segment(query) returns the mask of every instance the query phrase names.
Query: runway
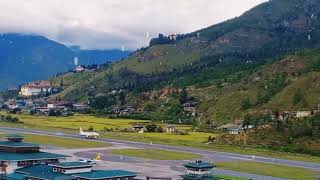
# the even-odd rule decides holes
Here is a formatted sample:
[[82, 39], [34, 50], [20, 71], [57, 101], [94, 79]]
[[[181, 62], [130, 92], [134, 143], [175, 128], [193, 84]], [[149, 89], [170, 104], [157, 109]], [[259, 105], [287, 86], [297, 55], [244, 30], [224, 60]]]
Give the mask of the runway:
[[[218, 161], [224, 161], [245, 160], [258, 162], [273, 163], [297, 167], [300, 167], [309, 169], [320, 170], [320, 164], [307, 162], [287, 160], [283, 159], [274, 158], [250, 155], [246, 155], [233, 153], [222, 152], [206, 150], [199, 149], [186, 147], [178, 147], [166, 145], [135, 142], [128, 141], [118, 140], [104, 138], [100, 138], [96, 140], [89, 140], [92, 141], [97, 141], [104, 142], [112, 144], [122, 144], [128, 146], [136, 147], [141, 148], [153, 148], [167, 150], [175, 151], [188, 152], [205, 156]], [[29, 129], [10, 128], [6, 127], [0, 127], [0, 131], [7, 131], [11, 133], [30, 133], [34, 134], [54, 136], [61, 137], [66, 137], [70, 138], [83, 139], [81, 136], [73, 134], [66, 134], [51, 132], [41, 131]]]

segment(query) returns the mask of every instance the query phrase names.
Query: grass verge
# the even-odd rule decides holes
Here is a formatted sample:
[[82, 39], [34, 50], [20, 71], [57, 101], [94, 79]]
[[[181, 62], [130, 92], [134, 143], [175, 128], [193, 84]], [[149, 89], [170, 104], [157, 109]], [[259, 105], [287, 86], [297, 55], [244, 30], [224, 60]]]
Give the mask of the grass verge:
[[[47, 145], [59, 147], [70, 148], [89, 148], [104, 147], [109, 146], [108, 144], [100, 142], [89, 141], [73, 139], [71, 138], [65, 138], [50, 136], [39, 135], [27, 134], [23, 134], [23, 135], [25, 138], [25, 140], [23, 141], [28, 142], [43, 145]], [[1, 136], [2, 138], [6, 135], [5, 134], [1, 134], [0, 138]]]
[[217, 175], [212, 176], [218, 180], [248, 180], [250, 179], [237, 177], [231, 176], [227, 176]]
[[287, 166], [274, 164], [264, 163], [253, 162], [241, 161], [234, 161], [232, 162], [217, 162], [214, 164], [218, 167], [217, 168], [230, 170], [235, 171], [262, 175], [266, 176], [270, 176], [289, 179], [298, 180], [314, 180], [318, 174], [319, 172], [314, 171], [302, 168], [294, 167]]
[[199, 155], [188, 153], [178, 152], [161, 150], [157, 149], [118, 149], [116, 150], [111, 150], [110, 153], [113, 154], [126, 156], [131, 157], [142, 158], [146, 159], [159, 160], [188, 160], [199, 159], [202, 157]]

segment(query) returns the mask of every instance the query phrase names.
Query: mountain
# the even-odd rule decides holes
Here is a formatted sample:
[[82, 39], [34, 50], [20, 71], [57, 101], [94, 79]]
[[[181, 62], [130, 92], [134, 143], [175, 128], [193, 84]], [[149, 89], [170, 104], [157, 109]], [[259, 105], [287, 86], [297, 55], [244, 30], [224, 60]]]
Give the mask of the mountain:
[[[281, 110], [310, 109], [317, 103], [314, 99], [318, 92], [311, 89], [317, 86], [317, 80], [312, 80], [318, 72], [320, 40], [320, 0], [271, 0], [249, 10], [239, 17], [227, 21], [192, 33], [168, 37], [160, 35], [152, 40], [149, 47], [138, 50], [126, 59], [118, 62], [94, 74], [86, 75], [72, 75], [67, 78], [63, 76], [54, 80], [59, 81], [64, 78], [65, 85], [63, 92], [57, 95], [61, 98], [80, 101], [92, 100], [100, 111], [116, 104], [128, 104], [136, 107], [143, 112], [134, 116], [138, 118], [162, 120], [167, 119], [177, 121], [181, 119], [193, 119], [183, 112], [182, 103], [188, 100], [198, 100], [197, 111], [199, 119], [218, 124], [228, 123], [243, 118], [246, 114], [251, 112], [277, 109]], [[127, 93], [125, 98], [111, 96], [109, 91], [125, 89]], [[292, 98], [296, 94], [305, 96], [305, 103], [301, 101], [293, 105]], [[294, 89], [301, 89], [301, 94]], [[306, 91], [304, 87], [311, 88]], [[308, 95], [303, 92], [311, 92]]]
[[81, 64], [92, 64], [96, 63], [101, 64], [107, 61], [116, 60], [127, 57], [130, 52], [123, 52], [119, 50], [82, 50], [69, 48], [61, 44], [41, 36], [16, 34], [1, 34], [0, 39], [0, 89], [6, 88], [17, 87], [18, 84], [38, 79], [46, 79], [59, 72], [64, 72], [74, 68], [73, 61], [74, 57], [78, 57]]

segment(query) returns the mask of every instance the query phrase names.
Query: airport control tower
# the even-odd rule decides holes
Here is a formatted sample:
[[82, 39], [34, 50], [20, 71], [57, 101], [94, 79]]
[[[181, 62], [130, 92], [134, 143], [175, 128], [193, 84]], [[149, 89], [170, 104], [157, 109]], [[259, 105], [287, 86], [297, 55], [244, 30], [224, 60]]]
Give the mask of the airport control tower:
[[203, 162], [199, 160], [195, 161], [197, 162], [185, 164], [184, 166], [186, 169], [188, 174], [182, 175], [183, 180], [214, 180], [214, 179], [210, 174], [211, 171], [215, 166], [211, 164]]

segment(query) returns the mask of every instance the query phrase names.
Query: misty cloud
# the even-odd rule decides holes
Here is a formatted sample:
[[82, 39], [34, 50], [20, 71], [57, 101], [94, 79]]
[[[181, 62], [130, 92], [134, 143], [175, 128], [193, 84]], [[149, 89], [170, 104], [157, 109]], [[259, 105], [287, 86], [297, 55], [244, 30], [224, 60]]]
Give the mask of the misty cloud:
[[[258, 4], [267, 0], [165, 0], [0, 0], [0, 32], [5, 33], [24, 33], [39, 34], [68, 45], [78, 45], [83, 48], [96, 49], [109, 49], [120, 48], [123, 44], [129, 49], [135, 49], [147, 45], [151, 37], [156, 37], [158, 33], [185, 33], [194, 31], [240, 15], [245, 11]], [[149, 32], [150, 37], [146, 37]]]

